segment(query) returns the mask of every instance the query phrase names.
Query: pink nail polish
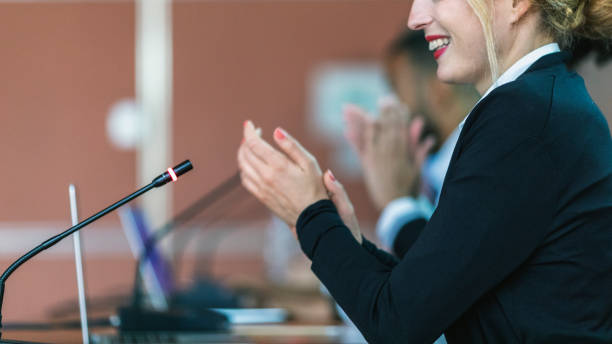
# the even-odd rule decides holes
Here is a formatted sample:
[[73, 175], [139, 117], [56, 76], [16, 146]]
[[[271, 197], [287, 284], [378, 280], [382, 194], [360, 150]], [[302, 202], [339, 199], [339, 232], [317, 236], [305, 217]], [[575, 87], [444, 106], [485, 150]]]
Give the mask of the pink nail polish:
[[331, 170], [328, 170], [330, 178], [332, 181], [333, 182], [337, 181], [336, 180], [336, 179]]
[[275, 137], [280, 140], [281, 140], [285, 139], [286, 135], [284, 131], [280, 128], [276, 128], [274, 132]]

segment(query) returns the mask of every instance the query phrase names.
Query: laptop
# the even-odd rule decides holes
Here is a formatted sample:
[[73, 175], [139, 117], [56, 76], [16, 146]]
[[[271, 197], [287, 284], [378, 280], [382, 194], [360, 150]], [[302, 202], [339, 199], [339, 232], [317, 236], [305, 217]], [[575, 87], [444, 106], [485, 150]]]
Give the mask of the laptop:
[[[163, 311], [169, 309], [169, 298], [175, 290], [175, 283], [171, 267], [156, 244], [151, 245], [147, 259], [140, 264], [140, 274], [142, 279], [144, 290], [149, 297], [153, 309]], [[136, 205], [127, 205], [119, 209], [119, 217], [133, 256], [137, 260], [142, 256], [146, 244], [150, 242], [152, 235], [149, 224], [142, 209]]]
[[[286, 321], [289, 316], [287, 310], [278, 308], [239, 308], [239, 303], [228, 300], [228, 290], [224, 290], [221, 286], [205, 281], [194, 286], [199, 290], [178, 291], [171, 265], [165, 258], [158, 245], [152, 245], [147, 260], [141, 263], [141, 277], [143, 281], [144, 291], [148, 293], [152, 309], [164, 311], [169, 309], [173, 300], [192, 299], [191, 305], [197, 305], [201, 299], [196, 293], [205, 294], [216, 299], [220, 298], [225, 300], [217, 300], [211, 304], [224, 305], [232, 304], [230, 306], [210, 307], [210, 300], [204, 302], [199, 308], [208, 308], [226, 316], [231, 324], [280, 323]], [[119, 209], [119, 216], [132, 253], [137, 260], [141, 256], [145, 246], [153, 234], [147, 221], [144, 211], [136, 205], [127, 205]], [[179, 303], [186, 305], [188, 300]], [[180, 294], [181, 298], [177, 298], [176, 294]]]

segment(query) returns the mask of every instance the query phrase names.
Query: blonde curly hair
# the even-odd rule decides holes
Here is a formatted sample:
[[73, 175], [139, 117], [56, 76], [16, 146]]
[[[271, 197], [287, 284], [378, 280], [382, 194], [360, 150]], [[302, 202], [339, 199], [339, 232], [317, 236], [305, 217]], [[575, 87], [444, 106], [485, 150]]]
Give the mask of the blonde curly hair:
[[[531, 0], [533, 4], [540, 12], [542, 28], [562, 49], [570, 50], [575, 42], [582, 39], [597, 42], [601, 42], [608, 47], [612, 41], [612, 0]], [[486, 0], [466, 0], [479, 19], [483, 28], [492, 80], [497, 80], [499, 69], [496, 53], [492, 25], [492, 3]]]

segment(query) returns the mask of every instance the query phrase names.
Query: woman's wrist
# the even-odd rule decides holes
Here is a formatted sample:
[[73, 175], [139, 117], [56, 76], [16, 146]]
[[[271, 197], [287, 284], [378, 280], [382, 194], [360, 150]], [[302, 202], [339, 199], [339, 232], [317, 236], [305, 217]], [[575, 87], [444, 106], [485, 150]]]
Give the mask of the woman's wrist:
[[296, 225], [296, 233], [302, 250], [309, 259], [312, 259], [317, 245], [321, 237], [329, 230], [344, 225], [333, 202], [328, 199], [321, 199], [308, 206], [299, 216]]
[[316, 216], [319, 212], [324, 211], [328, 211], [333, 210], [337, 212], [336, 208], [332, 201], [327, 198], [322, 198], [313, 202], [306, 207], [302, 211], [298, 216], [296, 223], [296, 228], [298, 231], [309, 223], [313, 216]]

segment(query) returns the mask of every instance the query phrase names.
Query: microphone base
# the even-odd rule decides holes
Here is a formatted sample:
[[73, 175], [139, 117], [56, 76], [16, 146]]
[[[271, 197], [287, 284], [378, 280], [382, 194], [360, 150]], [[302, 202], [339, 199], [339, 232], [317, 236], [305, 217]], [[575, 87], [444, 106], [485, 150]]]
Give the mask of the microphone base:
[[194, 283], [186, 289], [176, 291], [172, 294], [170, 302], [171, 308], [175, 307], [181, 309], [186, 309], [195, 310], [213, 308], [243, 308], [247, 302], [248, 295], [241, 295], [211, 279], [203, 277], [198, 277]]
[[191, 310], [190, 311], [175, 309], [164, 312], [131, 307], [124, 307], [119, 309], [120, 324], [119, 329], [120, 333], [133, 332], [227, 332], [229, 329], [229, 322], [226, 316], [217, 312], [207, 309], [203, 309], [195, 311]]

